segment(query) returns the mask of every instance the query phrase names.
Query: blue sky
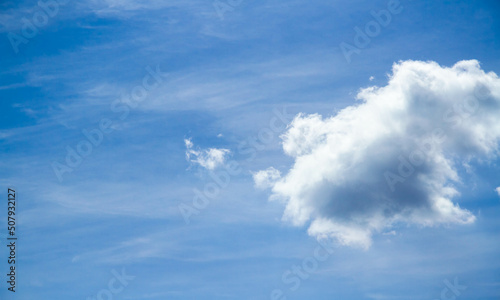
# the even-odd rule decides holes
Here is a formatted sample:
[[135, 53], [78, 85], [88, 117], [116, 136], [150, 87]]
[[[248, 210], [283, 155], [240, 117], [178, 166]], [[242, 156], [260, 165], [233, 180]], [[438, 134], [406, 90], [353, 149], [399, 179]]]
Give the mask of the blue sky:
[[[499, 187], [498, 128], [487, 120], [496, 120], [500, 85], [494, 75], [479, 74], [473, 62], [451, 69], [459, 61], [477, 60], [481, 71], [500, 73], [500, 3], [496, 1], [305, 1], [149, 1], [121, 0], [60, 2], [42, 1], [41, 7], [36, 1], [3, 1], [0, 5], [1, 64], [0, 103], [0, 181], [2, 188], [15, 187], [18, 195], [18, 273], [16, 294], [9, 292], [3, 274], [0, 294], [2, 299], [264, 299], [464, 299], [500, 299], [500, 198], [494, 188]], [[301, 126], [325, 131], [328, 138], [344, 108], [360, 106], [359, 90], [372, 86], [388, 88], [368, 95], [380, 103], [393, 103], [388, 92], [444, 72], [468, 73], [487, 85], [489, 110], [480, 105], [471, 125], [478, 124], [477, 130], [463, 137], [451, 129], [447, 134], [456, 138], [441, 154], [452, 161], [458, 180], [438, 161], [416, 172], [434, 179], [442, 175], [457, 193], [450, 200], [461, 208], [455, 213], [473, 217], [463, 222], [440, 211], [435, 216], [400, 215], [380, 225], [350, 222], [340, 231], [324, 231], [326, 238], [312, 232], [314, 216], [301, 223], [301, 213], [294, 214], [293, 202], [320, 215], [333, 202], [320, 190], [299, 189], [293, 178], [313, 178], [321, 172], [302, 168], [302, 145], [308, 145], [315, 161], [333, 175], [330, 163], [321, 164], [320, 146], [334, 151], [336, 146], [308, 140]], [[389, 11], [392, 6], [398, 9], [363, 48], [346, 59], [340, 47], [343, 42], [355, 46], [356, 28], [363, 30], [376, 20], [371, 12]], [[348, 174], [341, 204], [350, 203], [353, 190], [363, 190], [370, 178], [383, 178], [386, 168], [374, 173]], [[271, 190], [257, 189], [256, 173], [273, 166], [280, 174], [279, 182], [266, 182]], [[418, 202], [421, 181], [410, 180], [395, 196], [396, 205], [408, 197]], [[432, 84], [433, 94], [454, 99], [464, 94], [449, 92], [453, 79], [438, 77], [444, 84]], [[406, 119], [424, 122], [433, 106], [427, 102], [406, 113]], [[384, 158], [371, 152], [359, 152], [363, 166], [398, 160], [397, 155]], [[385, 144], [355, 145], [408, 153], [407, 144], [385, 140]], [[366, 114], [365, 131], [379, 129], [374, 119], [387, 111]], [[89, 153], [70, 167], [66, 160], [68, 152], [79, 150]], [[430, 89], [423, 82], [421, 89], [412, 88], [408, 99], [425, 98]], [[326, 205], [305, 206], [303, 195], [311, 192], [310, 197], [325, 200]], [[348, 231], [365, 227], [373, 228], [361, 241]], [[408, 60], [434, 63], [400, 64], [400, 77], [394, 75], [393, 65]], [[1, 247], [1, 274], [7, 272], [6, 246]], [[295, 274], [292, 266], [307, 267], [312, 265], [310, 273]], [[39, 25], [34, 33], [25, 29], [34, 19]], [[332, 213], [325, 218], [338, 222], [342, 216]], [[409, 128], [401, 136], [420, 137]], [[186, 140], [194, 144], [187, 160]], [[490, 142], [485, 149], [476, 145], [484, 139]], [[301, 112], [303, 124], [291, 120]], [[324, 116], [321, 121], [306, 117], [314, 114]], [[379, 202], [367, 197], [360, 205]], [[328, 257], [321, 262], [315, 255], [320, 252]], [[6, 224], [5, 203], [0, 220]], [[93, 132], [94, 144], [83, 132]], [[2, 228], [0, 235], [4, 244], [7, 231]], [[121, 282], [117, 272], [131, 277]], [[196, 194], [195, 189], [205, 194], [205, 201]], [[212, 196], [203, 192], [216, 186]], [[358, 207], [351, 212], [366, 216]], [[231, 174], [226, 170], [231, 165], [237, 169]], [[354, 111], [352, 119], [365, 116]], [[349, 144], [348, 134], [339, 140]], [[461, 288], [452, 290], [455, 279]], [[442, 126], [437, 120], [431, 126]]]

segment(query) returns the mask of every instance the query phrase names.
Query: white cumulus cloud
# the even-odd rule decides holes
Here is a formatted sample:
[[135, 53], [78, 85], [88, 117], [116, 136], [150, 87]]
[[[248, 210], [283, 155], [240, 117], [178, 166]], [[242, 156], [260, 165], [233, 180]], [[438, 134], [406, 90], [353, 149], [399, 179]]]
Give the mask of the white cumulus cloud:
[[[280, 178], [269, 176], [274, 173], [268, 170], [256, 174], [256, 183], [269, 184], [272, 190], [271, 199], [281, 199], [285, 204], [284, 219], [298, 226], [309, 224], [308, 234], [320, 238], [336, 238], [341, 244], [367, 247], [371, 246], [373, 232], [381, 232], [396, 223], [408, 223], [430, 226], [446, 223], [464, 224], [474, 222], [475, 216], [455, 202], [458, 192], [456, 186], [461, 181], [456, 167], [475, 160], [486, 161], [497, 158], [500, 135], [500, 80], [496, 74], [484, 72], [476, 60], [459, 62], [451, 67], [443, 67], [434, 62], [406, 61], [395, 64], [387, 86], [363, 88], [357, 95], [359, 103], [344, 109], [329, 118], [317, 114], [296, 116], [282, 137], [284, 152], [295, 160], [287, 174]], [[277, 179], [271, 184], [269, 178]]]
[[209, 170], [213, 170], [220, 166], [224, 164], [227, 156], [230, 152], [230, 150], [226, 149], [208, 148], [210, 149], [201, 149], [195, 150], [193, 142], [189, 138], [184, 140], [186, 147], [186, 159], [190, 162], [201, 166]]
[[500, 197], [500, 187], [498, 187], [497, 186], [496, 191]]

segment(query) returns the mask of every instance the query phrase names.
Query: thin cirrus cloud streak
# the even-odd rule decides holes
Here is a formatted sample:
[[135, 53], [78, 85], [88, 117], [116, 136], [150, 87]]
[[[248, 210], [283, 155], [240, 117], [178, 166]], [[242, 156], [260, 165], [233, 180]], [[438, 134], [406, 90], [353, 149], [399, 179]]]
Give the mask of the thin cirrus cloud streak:
[[276, 179], [275, 172], [269, 171], [259, 172], [255, 180], [257, 186], [271, 186], [271, 200], [280, 200], [285, 204], [284, 219], [299, 227], [309, 223], [308, 234], [318, 238], [336, 238], [341, 244], [369, 248], [372, 242], [372, 235], [399, 223], [416, 224], [426, 226], [442, 224], [469, 224], [475, 221], [475, 215], [452, 201], [459, 195], [456, 185], [461, 183], [457, 166], [473, 161], [489, 161], [497, 158], [500, 135], [500, 80], [494, 72], [484, 73], [477, 60], [459, 61], [453, 67], [443, 67], [434, 62], [408, 61], [396, 63], [386, 86], [364, 88], [358, 94], [359, 104], [348, 107], [331, 117], [299, 114], [292, 122], [283, 137], [283, 151], [294, 159], [294, 164], [286, 174], [273, 183], [269, 179]]
[[186, 2], [182, 1], [154, 2], [150, 1], [130, 0], [109, 0], [103, 1], [89, 0], [85, 3], [85, 7], [91, 8], [93, 12], [99, 15], [115, 14], [125, 14], [128, 12], [140, 12], [153, 10], [157, 10], [167, 8], [188, 8], [192, 10], [200, 10], [200, 6], [204, 3], [197, 1]]

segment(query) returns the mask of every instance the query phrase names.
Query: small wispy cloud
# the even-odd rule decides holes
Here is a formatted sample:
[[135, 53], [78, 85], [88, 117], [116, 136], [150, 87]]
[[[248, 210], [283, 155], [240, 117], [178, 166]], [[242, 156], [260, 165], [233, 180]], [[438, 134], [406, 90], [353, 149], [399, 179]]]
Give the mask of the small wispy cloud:
[[500, 196], [500, 187], [498, 187], [495, 189], [499, 196]]
[[393, 236], [397, 234], [398, 233], [394, 230], [391, 231], [382, 233], [384, 234], [382, 235], [393, 235]]
[[270, 168], [253, 173], [253, 179], [256, 187], [260, 189], [266, 189], [272, 187], [276, 182], [278, 180], [282, 177], [280, 171], [272, 167], [270, 167]]
[[230, 150], [221, 148], [221, 149], [216, 148], [202, 149], [195, 150], [193, 142], [189, 138], [184, 140], [186, 147], [186, 160], [192, 163], [197, 164], [209, 170], [213, 170], [218, 167], [223, 165], [225, 161], [227, 156], [230, 152]]

